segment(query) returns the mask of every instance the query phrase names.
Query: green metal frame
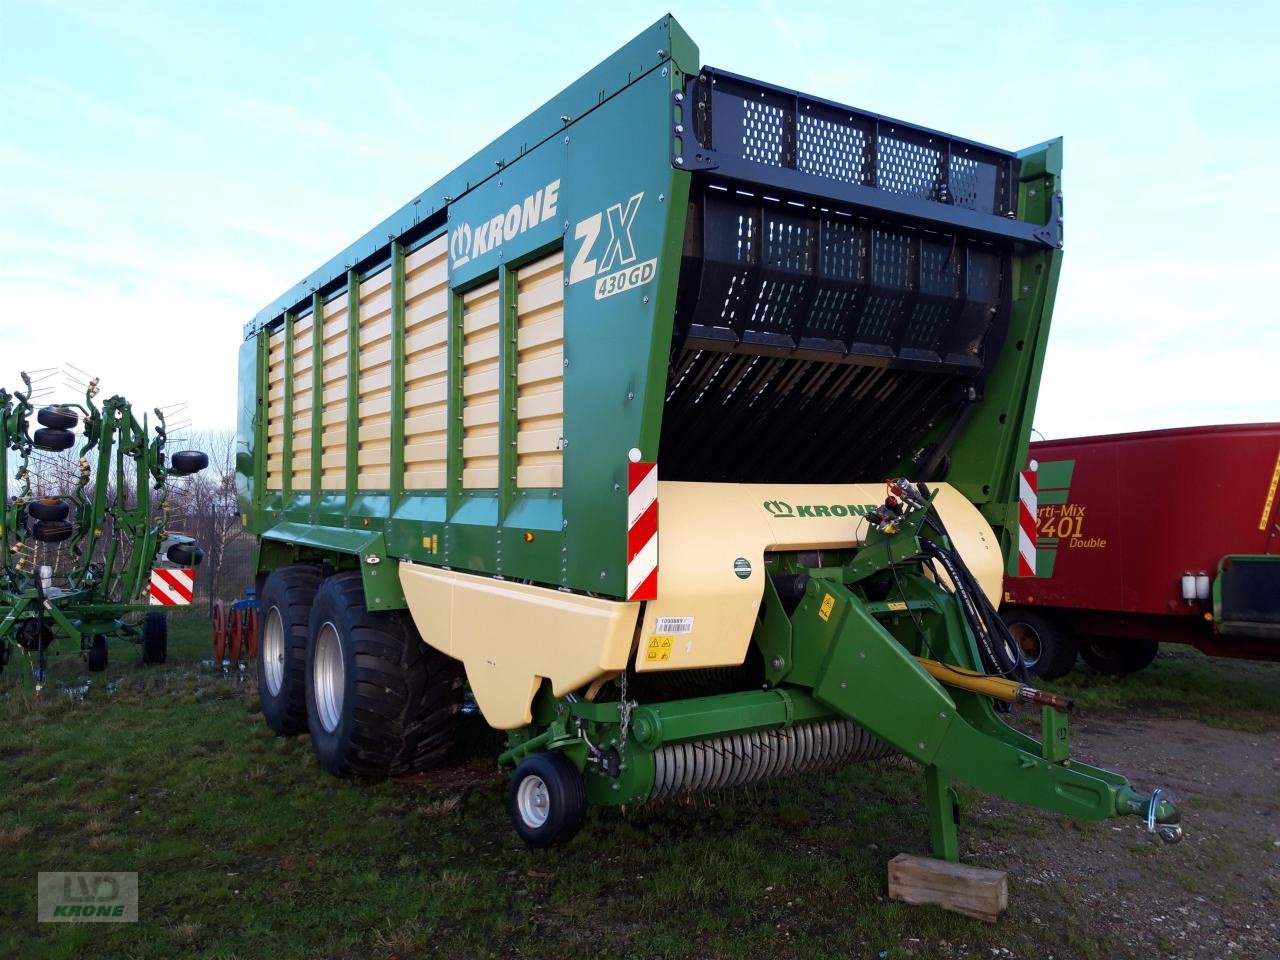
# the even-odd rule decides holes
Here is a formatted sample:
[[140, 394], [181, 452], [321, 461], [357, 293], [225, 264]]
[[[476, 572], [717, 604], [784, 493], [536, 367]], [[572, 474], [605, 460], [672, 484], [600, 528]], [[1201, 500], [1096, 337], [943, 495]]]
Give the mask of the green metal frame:
[[[140, 422], [126, 398], [114, 396], [97, 405], [97, 379], [88, 385], [83, 402], [56, 405], [80, 414], [83, 425], [83, 441], [79, 451], [79, 482], [66, 498], [76, 503], [73, 535], [67, 543], [72, 559], [69, 569], [54, 572], [57, 594], [46, 594], [40, 584], [39, 573], [24, 552], [35, 542], [23, 519], [28, 501], [32, 499], [30, 458], [35, 448], [31, 438], [31, 381], [24, 372], [25, 390], [11, 394], [0, 389], [0, 476], [9, 477], [9, 453], [17, 453], [21, 463], [13, 478], [18, 484], [18, 495], [6, 500], [0, 538], [3, 557], [0, 578], [0, 643], [7, 651], [23, 621], [46, 620], [55, 640], [66, 638], [83, 648], [88, 638], [99, 635], [139, 640], [142, 632], [130, 617], [153, 609], [146, 598], [152, 566], [167, 532], [167, 479], [175, 473], [165, 466], [165, 449], [168, 439], [163, 412], [156, 409], [157, 423], [153, 436], [145, 413]], [[115, 535], [102, 545], [101, 560], [94, 560], [109, 518]], [[122, 538], [132, 543], [128, 559], [120, 563], [117, 552]], [[116, 491], [134, 487], [133, 503], [112, 494], [112, 482]], [[172, 537], [177, 543], [191, 538]]]

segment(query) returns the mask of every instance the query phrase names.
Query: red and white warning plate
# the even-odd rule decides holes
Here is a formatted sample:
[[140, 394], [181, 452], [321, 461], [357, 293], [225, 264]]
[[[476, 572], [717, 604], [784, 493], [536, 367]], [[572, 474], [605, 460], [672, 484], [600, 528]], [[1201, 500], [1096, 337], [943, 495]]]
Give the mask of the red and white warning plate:
[[194, 568], [153, 568], [151, 572], [150, 585], [150, 604], [168, 606], [191, 605], [194, 589]]

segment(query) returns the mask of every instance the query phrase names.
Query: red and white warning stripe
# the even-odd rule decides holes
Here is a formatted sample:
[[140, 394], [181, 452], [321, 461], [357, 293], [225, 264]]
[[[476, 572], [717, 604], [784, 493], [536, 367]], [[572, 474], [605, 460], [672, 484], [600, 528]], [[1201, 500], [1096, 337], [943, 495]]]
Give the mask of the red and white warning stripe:
[[658, 505], [657, 500], [658, 484], [657, 463], [628, 463], [628, 516], [626, 600], [651, 600], [657, 597], [658, 561]]
[[1036, 577], [1037, 516], [1038, 506], [1037, 471], [1039, 463], [1032, 459], [1028, 470], [1020, 472], [1020, 503], [1018, 576]]
[[187, 605], [191, 604], [194, 590], [194, 568], [153, 568], [151, 572], [150, 585], [150, 604], [168, 606]]

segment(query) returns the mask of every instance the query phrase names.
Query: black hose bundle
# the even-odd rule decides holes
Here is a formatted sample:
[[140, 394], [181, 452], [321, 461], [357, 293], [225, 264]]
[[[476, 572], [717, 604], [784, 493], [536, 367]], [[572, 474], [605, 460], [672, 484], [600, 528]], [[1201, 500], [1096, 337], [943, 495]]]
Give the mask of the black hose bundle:
[[[978, 642], [979, 652], [986, 672], [1025, 681], [1028, 677], [1025, 665], [1016, 642], [1008, 628], [958, 552], [933, 541], [921, 539], [926, 556], [940, 563], [952, 582], [963, 613]], [[936, 508], [930, 505], [927, 521], [939, 535], [947, 536], [946, 528]], [[928, 490], [922, 483], [920, 489], [927, 502]]]

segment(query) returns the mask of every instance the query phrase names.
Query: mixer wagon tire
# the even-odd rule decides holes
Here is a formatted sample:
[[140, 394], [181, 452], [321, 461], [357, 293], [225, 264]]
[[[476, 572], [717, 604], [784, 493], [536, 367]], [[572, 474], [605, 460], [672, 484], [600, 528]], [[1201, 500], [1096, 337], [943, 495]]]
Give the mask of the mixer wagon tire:
[[319, 766], [335, 775], [384, 776], [421, 771], [442, 762], [453, 743], [463, 700], [462, 665], [423, 642], [407, 613], [368, 611], [360, 572], [342, 572], [327, 578], [319, 590], [311, 614], [305, 676], [307, 720]]
[[74, 532], [74, 527], [69, 521], [61, 520], [38, 520], [31, 526], [31, 531], [36, 540], [46, 543], [62, 542], [70, 538]]
[[542, 753], [528, 757], [518, 765], [508, 786], [506, 802], [507, 810], [517, 834], [529, 847], [542, 848], [565, 843], [572, 839], [583, 825], [587, 803], [584, 781], [576, 766], [561, 753]]
[[146, 614], [143, 628], [142, 651], [144, 664], [164, 664], [167, 658], [167, 618], [163, 612], [157, 611], [152, 611]]
[[[263, 714], [268, 726], [279, 735], [292, 735], [306, 731], [305, 670], [309, 617], [322, 578], [317, 567], [299, 564], [277, 568], [267, 578], [262, 592], [263, 636], [258, 648], [258, 685]], [[227, 610], [228, 620], [236, 617], [236, 611]]]
[[42, 450], [53, 452], [60, 452], [68, 449], [74, 445], [75, 441], [74, 434], [64, 429], [41, 428], [36, 430], [32, 436], [33, 445]]
[[1101, 673], [1113, 675], [1123, 675], [1139, 671], [1150, 665], [1158, 653], [1159, 643], [1153, 640], [1120, 638], [1088, 638], [1080, 642], [1080, 654], [1089, 666]]
[[73, 430], [79, 425], [79, 417], [75, 412], [63, 407], [47, 406], [40, 409], [37, 413], [37, 421], [43, 426], [57, 430], [68, 431]]
[[58, 521], [66, 520], [70, 511], [70, 505], [64, 500], [54, 497], [43, 497], [28, 503], [26, 509], [29, 516], [35, 520]]
[[1048, 614], [1016, 608], [1001, 614], [1018, 646], [1028, 672], [1043, 679], [1050, 680], [1066, 675], [1074, 668], [1078, 653], [1077, 643], [1066, 627]]
[[92, 672], [100, 672], [105, 671], [108, 665], [108, 649], [107, 640], [104, 635], [96, 635], [92, 638], [87, 657], [87, 667]]

